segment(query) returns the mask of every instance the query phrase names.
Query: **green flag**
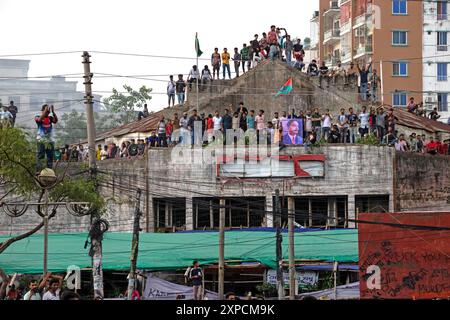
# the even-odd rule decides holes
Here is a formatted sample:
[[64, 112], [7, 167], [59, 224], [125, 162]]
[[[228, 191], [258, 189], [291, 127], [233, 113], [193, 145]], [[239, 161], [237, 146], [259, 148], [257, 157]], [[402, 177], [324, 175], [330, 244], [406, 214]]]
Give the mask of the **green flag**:
[[200, 57], [203, 53], [200, 48], [200, 47], [197, 34], [196, 32], [195, 43], [195, 48], [197, 56], [198, 57]]

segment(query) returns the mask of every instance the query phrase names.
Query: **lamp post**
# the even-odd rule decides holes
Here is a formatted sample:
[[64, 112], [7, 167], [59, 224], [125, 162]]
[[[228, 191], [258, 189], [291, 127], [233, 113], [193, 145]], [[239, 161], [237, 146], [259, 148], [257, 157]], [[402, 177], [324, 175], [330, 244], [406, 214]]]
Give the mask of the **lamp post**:
[[54, 171], [47, 168], [42, 170], [38, 176], [38, 179], [41, 185], [44, 190], [44, 215], [43, 219], [44, 225], [44, 252], [43, 273], [44, 277], [47, 273], [48, 249], [48, 237], [49, 203], [49, 190], [55, 186], [58, 179]]
[[38, 186], [44, 191], [44, 202], [30, 202], [8, 203], [1, 203], [0, 206], [7, 215], [13, 218], [17, 218], [25, 214], [29, 207], [36, 206], [39, 208], [42, 206], [44, 207], [43, 213], [38, 209], [38, 214], [43, 218], [44, 234], [44, 246], [43, 269], [44, 277], [48, 270], [48, 222], [50, 218], [49, 211], [49, 206], [55, 206], [55, 208], [61, 205], [66, 207], [67, 211], [72, 215], [78, 217], [86, 216], [91, 214], [91, 203], [85, 202], [49, 202], [49, 191], [62, 181], [58, 178], [53, 170], [47, 168], [42, 170], [37, 177]]

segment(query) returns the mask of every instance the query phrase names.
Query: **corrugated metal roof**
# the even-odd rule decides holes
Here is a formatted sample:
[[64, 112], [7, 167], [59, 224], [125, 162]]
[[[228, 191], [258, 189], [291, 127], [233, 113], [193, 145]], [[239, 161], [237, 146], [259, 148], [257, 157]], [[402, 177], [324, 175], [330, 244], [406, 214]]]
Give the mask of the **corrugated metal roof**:
[[433, 133], [441, 132], [450, 133], [450, 125], [423, 117], [417, 115], [409, 112], [403, 109], [398, 108], [394, 108], [394, 114], [398, 120], [397, 124], [411, 128], [422, 130]]

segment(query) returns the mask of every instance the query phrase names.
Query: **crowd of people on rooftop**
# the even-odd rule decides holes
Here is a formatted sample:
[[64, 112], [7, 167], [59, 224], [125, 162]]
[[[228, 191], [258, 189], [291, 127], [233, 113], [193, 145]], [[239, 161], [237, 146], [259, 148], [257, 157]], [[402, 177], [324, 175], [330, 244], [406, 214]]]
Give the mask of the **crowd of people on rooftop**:
[[[171, 119], [161, 116], [157, 129], [145, 139], [136, 140], [132, 139], [122, 142], [120, 146], [113, 143], [98, 145], [97, 154], [97, 160], [143, 156], [147, 148], [161, 148], [172, 147], [178, 144], [191, 145], [198, 144], [205, 146], [215, 143], [226, 143], [227, 133], [231, 131], [234, 141], [242, 137], [251, 130], [255, 131], [257, 143], [261, 143], [260, 136], [267, 140], [267, 144], [280, 146], [293, 145], [302, 145], [306, 147], [325, 144], [345, 144], [368, 143], [393, 147], [400, 152], [413, 152], [425, 154], [449, 154], [449, 140], [441, 141], [433, 137], [420, 134], [412, 133], [408, 136], [404, 133], [399, 132], [397, 126], [398, 119], [395, 115], [392, 107], [363, 107], [359, 110], [341, 108], [339, 114], [332, 114], [329, 109], [322, 111], [318, 108], [296, 111], [275, 113], [271, 116], [266, 114], [264, 110], [250, 110], [241, 102], [237, 108], [230, 104], [223, 113], [217, 111], [213, 114], [199, 114], [196, 109], [189, 114], [185, 111], [180, 118], [176, 112]], [[72, 148], [72, 153], [67, 154], [68, 146], [65, 153], [65, 158], [74, 161], [81, 161], [86, 160], [87, 152], [82, 146]], [[196, 122], [201, 131], [195, 132]]]

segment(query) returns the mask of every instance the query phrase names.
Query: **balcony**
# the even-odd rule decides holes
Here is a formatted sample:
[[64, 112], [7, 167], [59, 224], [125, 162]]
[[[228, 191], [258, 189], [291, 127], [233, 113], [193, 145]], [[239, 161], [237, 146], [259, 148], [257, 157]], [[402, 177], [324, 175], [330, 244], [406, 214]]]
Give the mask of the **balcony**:
[[372, 44], [367, 44], [365, 45], [361, 45], [356, 49], [354, 51], [354, 59], [360, 58], [361, 57], [365, 55], [371, 55], [373, 52]]
[[340, 29], [330, 29], [324, 33], [324, 39], [323, 44], [331, 43], [335, 42], [340, 41]]
[[352, 57], [351, 55], [351, 51], [345, 51], [347, 52], [342, 52], [341, 55], [341, 62], [344, 64], [350, 62]]
[[340, 56], [335, 56], [331, 57], [327, 57], [325, 60], [326, 67], [327, 66], [329, 67], [337, 65], [341, 60]]
[[365, 25], [367, 21], [366, 16], [366, 14], [362, 14], [354, 19], [354, 22], [353, 29], [356, 29], [360, 27]]
[[314, 11], [313, 15], [310, 21], [313, 22], [318, 22], [319, 20], [318, 21], [319, 15], [319, 11]]
[[324, 17], [328, 16], [329, 17], [335, 17], [339, 15], [340, 14], [340, 10], [338, 1], [330, 1], [330, 6], [323, 14]]
[[346, 34], [350, 32], [351, 30], [351, 22], [350, 20], [346, 22], [340, 26], [340, 34], [341, 36]]
[[447, 13], [438, 13], [437, 16], [437, 20], [440, 21], [444, 20], [448, 20], [448, 16]]

